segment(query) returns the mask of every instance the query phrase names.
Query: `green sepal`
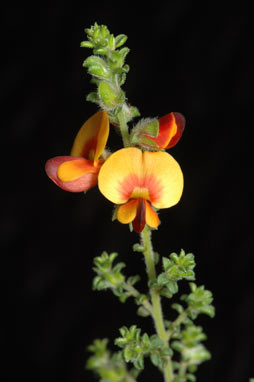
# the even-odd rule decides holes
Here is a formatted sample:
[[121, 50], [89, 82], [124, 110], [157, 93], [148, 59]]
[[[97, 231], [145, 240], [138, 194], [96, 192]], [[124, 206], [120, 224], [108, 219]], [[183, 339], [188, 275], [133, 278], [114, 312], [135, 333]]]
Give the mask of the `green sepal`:
[[131, 136], [131, 145], [135, 146], [137, 145], [141, 147], [147, 148], [158, 149], [158, 145], [151, 139], [146, 136], [144, 136], [137, 134], [135, 134]]
[[100, 101], [98, 96], [97, 92], [91, 92], [87, 95], [86, 100], [94, 103], [99, 104]]

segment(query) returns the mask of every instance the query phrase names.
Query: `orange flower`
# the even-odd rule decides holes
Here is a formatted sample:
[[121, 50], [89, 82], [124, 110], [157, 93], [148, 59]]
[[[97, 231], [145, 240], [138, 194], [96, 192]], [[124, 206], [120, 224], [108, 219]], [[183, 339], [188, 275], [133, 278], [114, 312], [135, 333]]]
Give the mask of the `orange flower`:
[[168, 149], [176, 145], [182, 135], [183, 131], [185, 127], [185, 119], [183, 115], [179, 113], [175, 112], [171, 112], [157, 120], [150, 121], [149, 125], [137, 125], [136, 132], [135, 131], [135, 127], [132, 132], [136, 134], [135, 139], [138, 140], [142, 144], [148, 147], [155, 148], [154, 143], [156, 144], [156, 148], [161, 149]]
[[103, 165], [100, 171], [98, 179], [98, 185], [101, 192], [105, 197], [115, 204], [119, 205], [116, 216], [119, 222], [125, 224], [132, 223], [134, 231], [138, 233], [142, 232], [145, 224], [153, 228], [157, 228], [160, 222], [157, 214], [152, 206], [158, 209], [171, 207], [178, 203], [182, 194], [183, 186], [183, 175], [179, 165], [171, 155], [165, 152], [152, 152], [146, 151], [142, 152], [140, 149], [131, 147], [119, 150], [111, 155]]
[[98, 174], [104, 161], [101, 157], [103, 153], [109, 134], [109, 122], [107, 113], [104, 111], [99, 111], [87, 120], [80, 129], [74, 141], [70, 156], [61, 156], [50, 159], [46, 162], [45, 169], [47, 174], [51, 180], [64, 190], [72, 192], [80, 192], [85, 191], [96, 185], [98, 182]]

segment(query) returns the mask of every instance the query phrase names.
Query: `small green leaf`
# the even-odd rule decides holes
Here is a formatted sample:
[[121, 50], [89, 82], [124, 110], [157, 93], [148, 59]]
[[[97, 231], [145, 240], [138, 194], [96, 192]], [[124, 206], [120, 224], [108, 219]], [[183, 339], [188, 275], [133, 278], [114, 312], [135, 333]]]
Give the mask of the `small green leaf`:
[[176, 294], [178, 291], [178, 286], [176, 281], [168, 281], [166, 285], [166, 287], [171, 294]]
[[144, 246], [138, 243], [137, 243], [133, 245], [133, 251], [138, 252], [144, 252], [145, 249]]
[[113, 50], [115, 49], [115, 39], [113, 34], [110, 34], [109, 38], [108, 43], [110, 49]]
[[93, 51], [94, 54], [97, 55], [107, 55], [108, 51], [107, 48], [95, 48]]
[[94, 44], [92, 42], [88, 41], [83, 41], [80, 43], [80, 47], [93, 48], [94, 46]]
[[105, 81], [101, 81], [98, 88], [98, 92], [101, 100], [105, 106], [107, 108], [111, 109], [115, 108], [120, 105], [123, 104], [125, 97], [124, 92], [119, 90], [115, 88], [107, 82]]
[[192, 374], [188, 373], [190, 374], [187, 374], [186, 378], [187, 376], [187, 381], [192, 382], [196, 382], [196, 376]]
[[151, 354], [150, 359], [153, 364], [154, 365], [159, 368], [162, 369], [164, 365], [164, 363], [162, 357], [157, 353], [153, 353], [155, 354]]
[[173, 341], [171, 345], [173, 349], [179, 351], [177, 352], [182, 352], [182, 351], [184, 347], [185, 346], [181, 343], [183, 342], [177, 341]]
[[173, 350], [170, 348], [168, 347], [163, 349], [161, 354], [162, 354], [163, 357], [172, 356], [173, 356]]
[[168, 284], [169, 281], [167, 275], [165, 273], [161, 273], [157, 278], [157, 283], [159, 286], [163, 286]]
[[139, 370], [143, 370], [144, 368], [144, 363], [143, 356], [141, 359], [141, 357], [139, 358], [138, 359], [133, 362], [135, 363], [133, 363], [135, 367]]
[[152, 335], [154, 336], [151, 336], [150, 340], [152, 349], [161, 349], [159, 348], [163, 347], [164, 343], [161, 338], [157, 335]]
[[180, 314], [184, 311], [184, 307], [183, 309], [182, 305], [178, 304], [179, 303], [175, 303], [170, 306], [174, 309]]
[[110, 73], [105, 67], [98, 65], [95, 64], [88, 67], [88, 70], [89, 74], [102, 78], [106, 78], [105, 79], [110, 77]]
[[127, 36], [123, 34], [119, 34], [121, 35], [116, 36], [115, 41], [115, 47], [117, 48], [123, 45], [127, 40]]
[[99, 103], [99, 99], [97, 93], [98, 92], [91, 92], [87, 95], [86, 100], [97, 104]]
[[148, 310], [143, 307], [145, 306], [140, 306], [137, 311], [137, 315], [138, 315], [142, 317], [148, 317], [150, 314]]

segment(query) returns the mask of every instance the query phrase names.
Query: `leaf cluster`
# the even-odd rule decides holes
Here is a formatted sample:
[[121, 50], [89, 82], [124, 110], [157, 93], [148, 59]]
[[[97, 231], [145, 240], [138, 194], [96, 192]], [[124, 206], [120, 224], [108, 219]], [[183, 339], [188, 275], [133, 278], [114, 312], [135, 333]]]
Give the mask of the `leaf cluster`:
[[194, 254], [190, 253], [185, 254], [185, 250], [181, 250], [180, 254], [172, 253], [170, 254], [169, 258], [165, 257], [162, 258], [162, 263], [164, 272], [160, 273], [155, 281], [151, 283], [151, 287], [159, 290], [161, 295], [170, 298], [179, 291], [178, 284], [179, 281], [184, 279], [187, 280], [195, 280], [195, 274], [193, 270], [196, 264], [195, 265]]
[[194, 382], [195, 378], [194, 373], [199, 365], [211, 357], [210, 353], [202, 343], [202, 341], [206, 340], [206, 336], [201, 326], [196, 326], [193, 321], [197, 318], [199, 314], [206, 314], [213, 318], [215, 311], [214, 307], [212, 304], [213, 298], [212, 293], [204, 288], [204, 286], [198, 286], [194, 283], [189, 284], [191, 291], [189, 294], [184, 295], [180, 298], [188, 305], [184, 308], [181, 304], [175, 303], [170, 306], [178, 312], [178, 317], [172, 322], [167, 322], [169, 339], [172, 339], [171, 347], [179, 353], [179, 362], [174, 362], [174, 368], [178, 375], [175, 380], [175, 382], [183, 382], [187, 381]]
[[89, 56], [83, 63], [83, 66], [87, 68], [88, 72], [92, 77], [92, 82], [97, 86], [97, 90], [89, 93], [86, 99], [97, 104], [108, 112], [110, 119], [112, 123], [119, 123], [117, 115], [125, 103], [125, 108], [126, 122], [139, 115], [139, 110], [135, 107], [127, 106], [125, 93], [121, 88], [126, 79], [126, 75], [130, 69], [128, 64], [125, 64], [126, 57], [130, 50], [128, 47], [123, 47], [127, 39], [126, 35], [122, 34], [115, 36], [108, 30], [107, 26], [95, 24], [90, 28], [84, 29], [87, 36], [87, 41], [81, 42], [81, 47], [84, 47], [93, 49], [93, 55]]
[[191, 291], [191, 293], [187, 295], [184, 295], [180, 298], [187, 303], [188, 307], [188, 315], [189, 315], [191, 319], [196, 319], [198, 315], [202, 313], [207, 315], [211, 317], [211, 318], [214, 317], [215, 313], [215, 309], [213, 305], [212, 306], [213, 298], [212, 291], [206, 290], [204, 286], [200, 286], [198, 287], [195, 283], [191, 283], [189, 284]]
[[119, 298], [121, 302], [125, 302], [128, 297], [133, 296], [135, 297], [135, 302], [139, 305], [144, 303], [147, 298], [145, 295], [141, 294], [133, 288], [135, 284], [139, 281], [140, 277], [138, 275], [134, 276], [131, 276], [126, 279], [125, 275], [122, 273], [122, 269], [126, 266], [124, 262], [119, 262], [115, 265], [113, 264], [118, 254], [114, 252], [110, 254], [104, 251], [101, 256], [94, 258], [94, 263], [95, 267], [92, 269], [98, 274], [93, 280], [93, 290], [100, 290], [111, 289], [114, 295], [115, 295]]
[[93, 371], [99, 378], [99, 382], [136, 382], [137, 371], [133, 369], [129, 371], [126, 366], [126, 363], [122, 359], [121, 355], [117, 353], [111, 354], [107, 347], [108, 343], [108, 339], [95, 339], [93, 343], [88, 347], [88, 351], [92, 353], [92, 354], [87, 361], [86, 368]]
[[[142, 334], [135, 324], [128, 328], [124, 326], [120, 330], [121, 337], [115, 339], [115, 344], [122, 349], [118, 354], [122, 362], [132, 363], [136, 370], [141, 371], [144, 367], [144, 358], [149, 358], [152, 363], [162, 371], [168, 357], [175, 356], [173, 364], [175, 377], [174, 382], [195, 382], [195, 371], [200, 364], [210, 358], [210, 354], [202, 342], [206, 339], [201, 326], [195, 325], [194, 321], [201, 313], [213, 317], [215, 312], [212, 293], [203, 286], [198, 286], [193, 282], [189, 282], [190, 292], [179, 297], [182, 303], [174, 302], [171, 306], [177, 313], [175, 320], [171, 321], [164, 320], [166, 330], [167, 342], [163, 341], [158, 335]], [[129, 296], [133, 296], [138, 307], [138, 314], [142, 316], [154, 315], [152, 303], [146, 294], [142, 294], [133, 286], [139, 279], [139, 275], [126, 278], [122, 271], [125, 266], [122, 262], [115, 264], [116, 253], [108, 254], [104, 251], [101, 256], [94, 259], [96, 276], [93, 283], [93, 287], [98, 290], [109, 289], [124, 302]], [[171, 299], [179, 290], [178, 283], [182, 280], [190, 281], [195, 280], [195, 260], [194, 255], [181, 250], [179, 254], [172, 253], [167, 257], [162, 258], [162, 271], [153, 282], [149, 282], [149, 287], [157, 293]], [[143, 252], [145, 247], [136, 243], [133, 248], [136, 252]]]
[[129, 328], [123, 326], [120, 330], [121, 337], [120, 337], [115, 340], [115, 344], [121, 348], [122, 348], [122, 356], [126, 363], [131, 362], [137, 370], [142, 370], [144, 367], [144, 357], [150, 357], [150, 359], [153, 364], [161, 369], [163, 368], [164, 362], [166, 357], [173, 354], [172, 350], [169, 348], [164, 346], [164, 342], [156, 335], [149, 336], [147, 333], [141, 334], [141, 329], [136, 327], [136, 325], [133, 325]]

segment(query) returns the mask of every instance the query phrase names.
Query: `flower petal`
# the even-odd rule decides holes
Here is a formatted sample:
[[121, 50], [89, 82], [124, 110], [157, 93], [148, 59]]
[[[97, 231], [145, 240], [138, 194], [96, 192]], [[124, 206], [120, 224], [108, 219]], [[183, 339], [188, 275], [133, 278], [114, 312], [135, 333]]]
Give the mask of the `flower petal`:
[[93, 166], [93, 162], [87, 160], [83, 158], [78, 157], [66, 156], [61, 156], [50, 159], [46, 162], [45, 169], [47, 174], [51, 180], [61, 188], [67, 191], [72, 192], [80, 192], [85, 191], [91, 188], [97, 184], [98, 180], [98, 173], [102, 164], [103, 163], [99, 162], [97, 167]]
[[167, 144], [166, 149], [170, 148], [176, 145], [180, 139], [182, 135], [186, 123], [185, 118], [181, 113], [175, 112], [171, 114], [175, 115], [174, 116], [174, 125], [176, 125], [176, 132], [174, 135], [170, 136], [169, 142]]
[[71, 159], [63, 162], [60, 164], [57, 170], [57, 176], [61, 182], [68, 182], [73, 181], [82, 176], [89, 173], [98, 173], [98, 169], [93, 164], [93, 162], [84, 158], [76, 157], [71, 157]]
[[122, 204], [128, 201], [135, 187], [139, 185], [139, 180], [142, 176], [143, 170], [142, 151], [136, 148], [125, 148], [117, 151], [108, 158], [100, 170], [98, 181], [98, 185], [101, 192], [107, 199], [116, 204]]
[[104, 111], [99, 111], [91, 117], [83, 124], [76, 137], [74, 141], [73, 146], [71, 152], [71, 156], [83, 157], [87, 159], [93, 160], [95, 164], [98, 159], [103, 152], [108, 138], [109, 132], [109, 123], [108, 114]]
[[145, 226], [146, 222], [146, 203], [144, 199], [143, 198], [139, 198], [141, 199], [138, 199], [138, 204], [137, 209], [136, 216], [132, 223], [133, 228], [136, 233], [141, 233], [143, 230]]
[[157, 214], [151, 206], [149, 202], [145, 201], [146, 209], [146, 213], [145, 217], [146, 223], [147, 225], [153, 228], [157, 228], [160, 223], [160, 222], [159, 218]]
[[172, 156], [165, 152], [143, 152], [139, 149], [135, 148], [124, 148], [112, 154], [106, 161], [102, 167], [99, 174], [98, 181], [99, 188], [102, 194], [113, 203], [118, 204], [126, 203], [131, 198], [141, 198], [149, 200], [157, 208], [168, 208], [176, 204], [179, 200], [182, 194], [183, 188], [183, 175], [179, 165]]
[[184, 129], [185, 125], [185, 119], [183, 115], [179, 113], [175, 112], [172, 112], [164, 116], [159, 119], [159, 133], [157, 138], [149, 138], [151, 139], [157, 144], [159, 148], [170, 148], [174, 146], [179, 140], [180, 139]]
[[138, 200], [134, 199], [132, 199], [127, 203], [123, 205], [120, 206], [117, 211], [117, 218], [119, 222], [123, 224], [127, 224], [131, 222], [135, 219], [137, 211], [138, 204]]
[[180, 167], [176, 160], [169, 154], [165, 152], [154, 152], [144, 151], [143, 156], [144, 178], [143, 183], [149, 190], [151, 204], [157, 208], [168, 208], [177, 204], [181, 197], [183, 189], [183, 175]]

